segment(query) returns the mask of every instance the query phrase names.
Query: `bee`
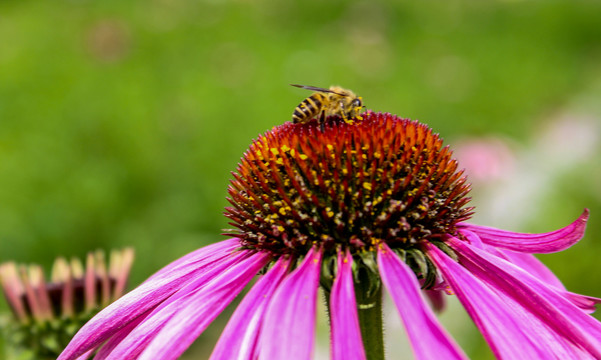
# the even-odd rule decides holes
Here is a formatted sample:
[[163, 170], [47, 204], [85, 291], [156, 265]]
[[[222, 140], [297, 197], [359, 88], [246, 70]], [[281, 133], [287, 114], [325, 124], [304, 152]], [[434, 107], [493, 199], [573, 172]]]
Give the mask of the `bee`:
[[327, 116], [338, 115], [347, 123], [352, 123], [352, 119], [362, 120], [358, 113], [363, 107], [362, 98], [357, 96], [352, 91], [337, 86], [333, 86], [328, 89], [310, 86], [291, 84], [290, 85], [301, 88], [316, 91], [300, 103], [295, 109], [292, 116], [292, 123], [305, 123], [318, 116], [321, 131], [324, 132], [324, 121]]

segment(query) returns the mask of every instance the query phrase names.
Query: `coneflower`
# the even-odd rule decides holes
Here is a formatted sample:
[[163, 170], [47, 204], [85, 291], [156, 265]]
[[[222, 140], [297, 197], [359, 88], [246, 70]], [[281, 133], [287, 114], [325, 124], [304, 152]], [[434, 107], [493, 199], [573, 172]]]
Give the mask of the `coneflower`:
[[100, 347], [96, 359], [174, 359], [180, 356], [188, 347], [257, 274], [261, 275], [234, 312], [210, 359], [311, 359], [314, 347], [317, 294], [319, 286], [326, 293], [331, 331], [331, 357], [335, 359], [384, 359], [381, 304], [384, 289], [392, 296], [418, 359], [462, 359], [466, 356], [441, 326], [426, 299], [429, 293], [435, 301], [442, 292], [456, 295], [474, 321], [496, 356], [503, 359], [601, 358], [601, 324], [588, 314], [599, 300], [568, 292], [546, 267], [530, 254], [562, 251], [577, 242], [584, 233], [588, 210], [569, 226], [546, 234], [522, 234], [468, 224], [473, 208], [468, 206], [470, 186], [448, 147], [442, 146], [442, 139], [426, 125], [387, 114], [366, 112], [351, 125], [336, 117], [328, 118], [322, 132], [316, 121], [303, 124], [284, 123], [256, 139], [243, 156], [228, 190], [230, 204], [225, 213], [235, 229], [227, 232], [232, 238], [200, 249], [168, 265], [124, 297], [106, 308], [81, 329], [58, 359], [75, 359]]

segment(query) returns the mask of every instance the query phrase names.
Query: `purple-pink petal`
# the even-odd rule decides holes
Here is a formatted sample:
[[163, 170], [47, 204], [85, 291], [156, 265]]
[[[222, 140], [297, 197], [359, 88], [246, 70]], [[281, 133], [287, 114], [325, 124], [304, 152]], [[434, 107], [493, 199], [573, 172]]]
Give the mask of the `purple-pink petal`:
[[331, 348], [333, 360], [362, 360], [366, 358], [363, 346], [359, 324], [353, 281], [352, 267], [353, 259], [350, 253], [343, 254], [341, 251], [338, 255], [338, 269], [336, 277], [331, 290], [329, 309], [330, 307], [331, 329]]
[[578, 219], [569, 225], [556, 231], [538, 234], [530, 234], [511, 232], [490, 227], [474, 225], [467, 223], [462, 223], [458, 226], [460, 231], [463, 229], [472, 231], [480, 237], [485, 244], [518, 252], [535, 253], [550, 253], [565, 250], [577, 242], [583, 237], [589, 215], [588, 209], [585, 209]]
[[599, 298], [588, 296], [570, 292], [564, 291], [560, 291], [559, 294], [565, 297], [576, 306], [588, 314], [590, 314], [596, 311], [596, 305], [601, 303], [601, 299]]
[[90, 349], [81, 355], [76, 358], [75, 360], [85, 360], [87, 359], [93, 354], [94, 350], [95, 349]]
[[104, 309], [81, 328], [57, 360], [75, 359], [86, 352], [97, 347], [122, 328], [143, 314], [156, 307], [190, 281], [197, 278], [202, 274], [217, 265], [221, 265], [229, 258], [236, 258], [241, 255], [231, 253], [233, 244], [231, 240], [226, 241], [205, 247], [200, 251], [195, 251], [194, 261], [182, 266], [177, 266], [166, 272], [162, 271]]
[[319, 285], [319, 280], [321, 268], [321, 250], [311, 249], [300, 266], [284, 279], [276, 291], [268, 306], [262, 328], [259, 341], [259, 358], [269, 360], [273, 359], [306, 360], [312, 357], [314, 345], [317, 292]]
[[206, 328], [241, 291], [268, 262], [271, 257], [266, 253], [256, 253], [229, 268], [218, 276], [214, 277], [209, 283], [188, 297], [172, 305], [177, 311], [152, 340], [138, 359], [157, 359], [168, 360], [177, 359]]
[[534, 359], [553, 358], [554, 349], [549, 353], [545, 354], [546, 347], [537, 347], [537, 343], [530, 339], [527, 326], [519, 321], [519, 314], [523, 309], [509, 307], [507, 303], [495, 292], [472, 274], [433, 245], [426, 245], [428, 255], [437, 267], [482, 334], [497, 358], [504, 359]]
[[601, 299], [574, 293], [568, 292], [558, 278], [539, 260], [532, 254], [514, 252], [509, 250], [501, 250], [489, 246], [487, 249], [489, 252], [502, 258], [521, 268], [535, 277], [555, 288], [558, 293], [566, 298], [579, 308], [588, 313], [593, 313], [596, 309], [596, 304], [601, 303]]
[[115, 333], [108, 341], [104, 343], [94, 357], [94, 360], [105, 360], [119, 343], [120, 343], [148, 316], [152, 311], [148, 311], [147, 313], [140, 316]]
[[512, 251], [510, 250], [500, 249], [490, 245], [485, 245], [474, 232], [462, 228], [460, 232], [470, 244], [473, 247], [484, 250], [491, 254], [500, 258], [506, 260], [515, 265], [556, 289], [558, 293], [566, 298], [587, 313], [593, 313], [596, 309], [596, 304], [601, 303], [601, 299], [568, 292], [558, 278], [539, 260], [532, 254]]
[[257, 342], [264, 317], [265, 310], [275, 291], [288, 271], [291, 262], [288, 259], [280, 258], [266, 274], [259, 279], [237, 307], [222, 334], [211, 355], [210, 360], [228, 360], [232, 359], [243, 360], [251, 360], [256, 358], [257, 348]]
[[497, 249], [495, 255], [505, 259], [510, 262], [528, 272], [542, 281], [559, 289], [565, 289], [564, 285], [561, 282], [553, 273], [550, 269], [549, 269], [539, 260], [532, 254], [516, 252], [508, 250]]
[[257, 256], [247, 251], [237, 251], [230, 256], [201, 274], [196, 278], [191, 280], [183, 287], [174, 294], [159, 305], [126, 337], [120, 342], [106, 358], [108, 360], [114, 360], [130, 358], [137, 358], [148, 346], [159, 333], [169, 322], [174, 317], [189, 303], [194, 296], [200, 293], [207, 292], [208, 286], [216, 286], [216, 279], [221, 279], [232, 273], [233, 269], [237, 271], [245, 267], [247, 263], [252, 261]]
[[175, 260], [158, 271], [145, 280], [146, 283], [158, 277], [171, 272], [186, 269], [195, 268], [193, 267], [210, 259], [207, 259], [217, 254], [227, 254], [232, 252], [238, 248], [240, 248], [240, 239], [235, 238], [231, 238], [197, 249]]
[[546, 325], [561, 335], [592, 355], [601, 358], [601, 323], [580, 309], [571, 301], [557, 291], [557, 289], [538, 279], [522, 269], [485, 251], [472, 247], [458, 239], [451, 238], [447, 241], [456, 251], [463, 266], [475, 275], [499, 291], [504, 293], [509, 297], [542, 320]]
[[414, 273], [387, 245], [383, 244], [378, 251], [378, 264], [383, 283], [390, 294], [402, 319], [417, 359], [468, 359], [443, 328], [421, 294], [420, 286]]

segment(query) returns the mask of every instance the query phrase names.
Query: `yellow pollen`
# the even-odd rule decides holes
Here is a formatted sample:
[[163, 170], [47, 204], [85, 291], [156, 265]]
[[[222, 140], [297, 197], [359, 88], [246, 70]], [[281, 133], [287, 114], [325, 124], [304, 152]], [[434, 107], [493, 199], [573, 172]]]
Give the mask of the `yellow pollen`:
[[303, 154], [299, 154], [299, 158], [302, 160], [306, 160], [308, 157], [307, 155]]
[[367, 190], [372, 190], [372, 184], [368, 182], [364, 182], [363, 184], [363, 188], [365, 188]]

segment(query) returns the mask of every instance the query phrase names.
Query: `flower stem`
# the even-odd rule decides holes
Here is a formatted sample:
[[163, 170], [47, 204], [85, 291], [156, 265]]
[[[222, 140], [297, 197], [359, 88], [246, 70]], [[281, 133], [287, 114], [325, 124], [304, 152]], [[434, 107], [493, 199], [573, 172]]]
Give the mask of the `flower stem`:
[[361, 334], [367, 360], [384, 360], [383, 320], [382, 315], [382, 291], [381, 284], [374, 290], [373, 283], [365, 271], [359, 271], [359, 281], [355, 283], [355, 290]]

